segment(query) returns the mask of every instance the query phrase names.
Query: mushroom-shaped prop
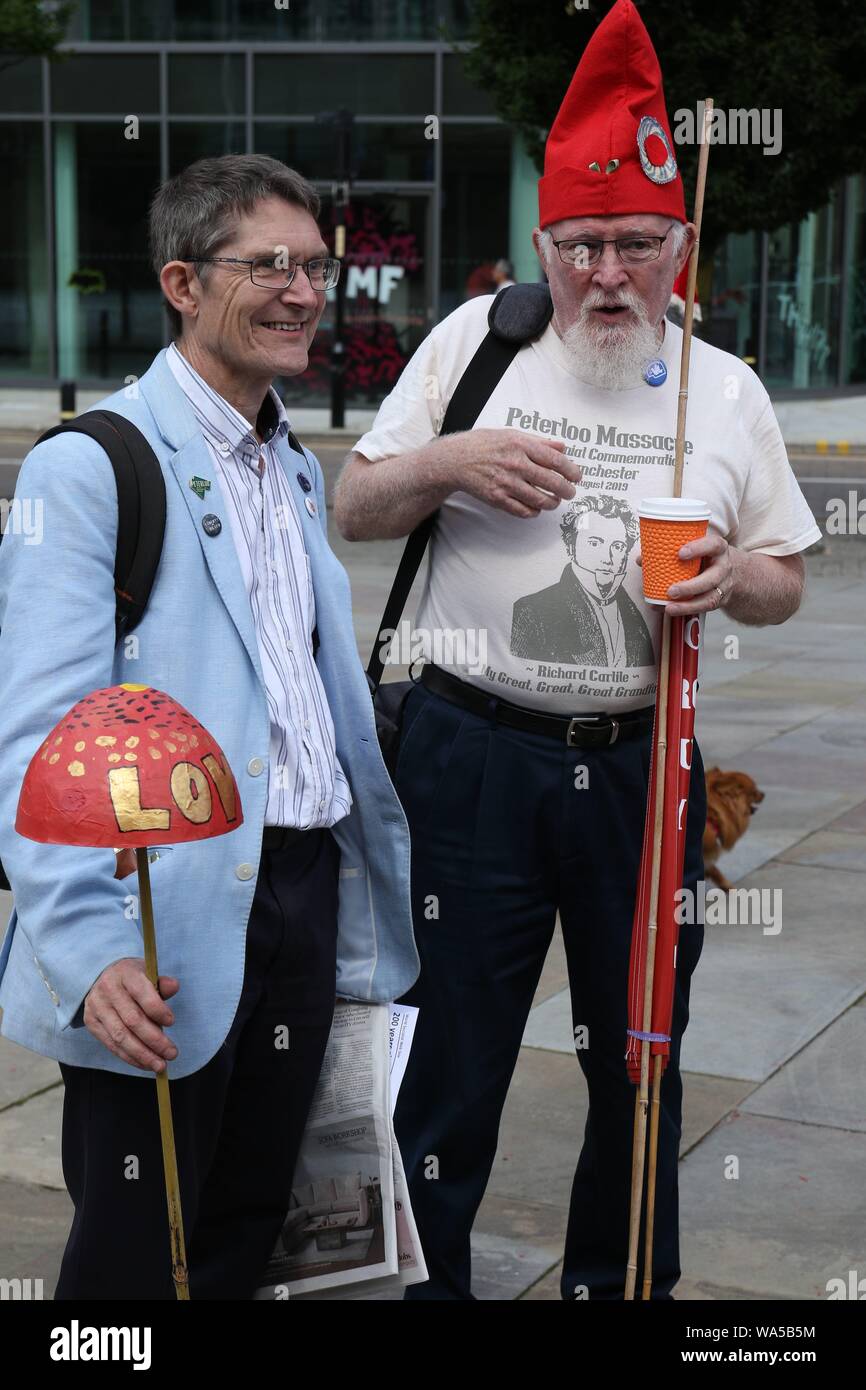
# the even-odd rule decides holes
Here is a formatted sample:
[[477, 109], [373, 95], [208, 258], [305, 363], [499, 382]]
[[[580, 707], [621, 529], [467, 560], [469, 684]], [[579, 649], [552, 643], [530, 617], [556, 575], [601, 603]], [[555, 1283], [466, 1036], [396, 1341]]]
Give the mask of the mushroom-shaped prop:
[[[206, 729], [182, 706], [165, 693], [143, 685], [125, 684], [98, 690], [83, 698], [65, 715], [36, 752], [27, 770], [19, 799], [15, 830], [40, 843], [135, 848], [138, 871], [146, 973], [154, 988], [158, 988], [158, 969], [146, 846], [211, 838], [237, 828], [243, 819], [235, 778], [223, 753]], [[167, 1071], [165, 1067], [156, 1077], [171, 1243], [172, 1272], [178, 1300], [190, 1299]]]
[[120, 685], [93, 692], [79, 701], [55, 727], [35, 754], [26, 773], [19, 800], [16, 831], [39, 842], [132, 848], [209, 838], [237, 828], [243, 821], [237, 787], [225, 756], [213, 738], [189, 712], [163, 692], [142, 685]]

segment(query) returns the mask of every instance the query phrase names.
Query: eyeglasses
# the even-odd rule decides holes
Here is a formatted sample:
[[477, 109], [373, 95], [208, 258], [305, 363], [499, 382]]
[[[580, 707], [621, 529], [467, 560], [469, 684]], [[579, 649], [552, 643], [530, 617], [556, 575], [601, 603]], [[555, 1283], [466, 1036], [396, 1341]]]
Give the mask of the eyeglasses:
[[233, 257], [187, 258], [194, 264], [226, 263], [249, 266], [251, 281], [257, 286], [274, 290], [288, 288], [291, 284], [298, 268], [304, 270], [314, 291], [323, 292], [335, 287], [339, 279], [341, 264], [337, 258], [314, 259], [304, 263], [281, 257], [258, 257], [251, 260]]
[[673, 228], [669, 228], [665, 236], [633, 236], [608, 240], [596, 239], [568, 240], [553, 241], [563, 262], [579, 269], [591, 268], [600, 261], [606, 244], [614, 245], [620, 260], [627, 264], [642, 264], [659, 258], [662, 245]]

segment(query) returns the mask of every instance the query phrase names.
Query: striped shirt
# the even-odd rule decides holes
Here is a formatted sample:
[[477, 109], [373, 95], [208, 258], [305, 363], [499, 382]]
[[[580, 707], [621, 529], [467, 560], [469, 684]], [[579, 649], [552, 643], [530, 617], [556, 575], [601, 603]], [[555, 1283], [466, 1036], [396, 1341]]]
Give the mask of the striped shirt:
[[257, 420], [264, 442], [260, 444], [249, 421], [197, 373], [173, 342], [167, 352], [167, 362], [190, 403], [214, 461], [252, 613], [265, 684], [270, 723], [268, 783], [265, 824], [306, 829], [331, 826], [348, 813], [353, 798], [337, 757], [332, 717], [313, 656], [312, 635], [315, 625], [315, 599], [302, 530], [288, 481], [273, 444], [290, 432], [284, 404], [271, 386]]

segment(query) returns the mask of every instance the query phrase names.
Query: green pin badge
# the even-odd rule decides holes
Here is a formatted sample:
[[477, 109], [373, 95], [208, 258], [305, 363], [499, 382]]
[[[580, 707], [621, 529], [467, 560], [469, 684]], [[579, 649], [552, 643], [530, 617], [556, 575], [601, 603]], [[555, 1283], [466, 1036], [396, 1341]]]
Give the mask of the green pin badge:
[[194, 491], [200, 500], [204, 500], [205, 494], [211, 488], [211, 484], [210, 480], [197, 476], [193, 476], [189, 481], [188, 487]]

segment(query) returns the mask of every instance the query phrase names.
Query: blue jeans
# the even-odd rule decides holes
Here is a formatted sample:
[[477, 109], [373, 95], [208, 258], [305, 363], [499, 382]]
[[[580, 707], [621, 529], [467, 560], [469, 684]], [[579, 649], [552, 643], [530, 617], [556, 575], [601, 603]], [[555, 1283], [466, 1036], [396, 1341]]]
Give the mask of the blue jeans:
[[[407, 1290], [408, 1299], [471, 1299], [470, 1231], [495, 1157], [500, 1117], [534, 994], [559, 912], [567, 958], [574, 1026], [588, 1028], [588, 1045], [577, 1052], [589, 1091], [589, 1113], [572, 1189], [561, 1290], [567, 1300], [583, 1285], [591, 1299], [622, 1300], [626, 1265], [635, 1091], [625, 1070], [627, 981], [635, 894], [644, 826], [651, 739], [649, 733], [599, 750], [572, 749], [545, 735], [516, 732], [467, 711], [418, 686], [407, 701], [395, 782], [412, 830], [413, 911], [422, 968], [418, 982], [404, 999], [422, 1010], [396, 1113], [396, 1127], [430, 1279]], [[663, 1076], [657, 1178], [653, 1298], [668, 1299], [679, 1276], [677, 1161], [681, 1126], [680, 1041], [688, 1019], [689, 982], [702, 948], [703, 926], [694, 923], [680, 928], [670, 1061]], [[703, 875], [702, 842], [707, 800], [701, 756], [694, 747], [683, 886], [693, 888]], [[587, 769], [582, 790], [576, 787], [576, 767]]]

